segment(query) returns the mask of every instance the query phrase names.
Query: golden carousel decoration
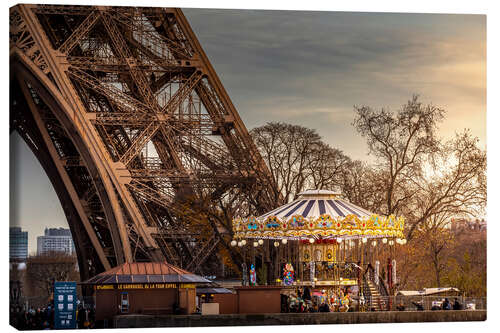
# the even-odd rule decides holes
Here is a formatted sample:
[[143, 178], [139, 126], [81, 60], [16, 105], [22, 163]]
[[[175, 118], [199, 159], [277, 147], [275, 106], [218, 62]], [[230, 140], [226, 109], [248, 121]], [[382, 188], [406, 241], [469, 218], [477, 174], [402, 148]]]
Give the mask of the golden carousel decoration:
[[265, 240], [273, 242], [274, 248], [283, 245], [288, 247], [289, 260], [297, 265], [292, 285], [319, 287], [332, 287], [339, 289], [345, 286], [352, 286], [360, 284], [359, 291], [362, 296], [362, 284], [360, 279], [365, 259], [373, 259], [378, 246], [388, 245], [394, 251], [395, 245], [404, 245], [406, 241], [403, 231], [404, 227], [404, 217], [382, 216], [370, 212], [341, 198], [339, 193], [326, 190], [308, 190], [299, 194], [298, 198], [292, 202], [279, 207], [259, 217], [237, 218], [233, 219], [233, 239], [230, 245], [239, 247], [252, 246], [257, 247], [263, 245]]

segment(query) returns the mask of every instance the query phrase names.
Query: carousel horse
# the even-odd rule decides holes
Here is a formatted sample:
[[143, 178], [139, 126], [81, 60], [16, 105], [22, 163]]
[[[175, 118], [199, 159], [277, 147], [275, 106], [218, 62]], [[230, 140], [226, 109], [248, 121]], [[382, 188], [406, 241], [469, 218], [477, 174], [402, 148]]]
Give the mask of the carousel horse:
[[339, 307], [340, 312], [348, 312], [349, 308], [349, 301], [350, 303], [349, 297], [350, 296], [346, 295], [340, 300], [340, 309]]

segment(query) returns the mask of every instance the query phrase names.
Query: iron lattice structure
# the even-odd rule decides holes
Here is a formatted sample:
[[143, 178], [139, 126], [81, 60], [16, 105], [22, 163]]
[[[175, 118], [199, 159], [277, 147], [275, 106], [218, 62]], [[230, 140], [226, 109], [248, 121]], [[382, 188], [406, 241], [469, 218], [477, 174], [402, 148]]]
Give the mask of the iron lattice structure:
[[224, 202], [233, 202], [243, 195], [239, 208], [258, 215], [279, 203], [268, 193], [274, 193], [269, 171], [212, 66], [180, 9], [41, 5], [18, 5], [10, 9], [11, 109], [11, 130], [18, 131], [41, 163], [54, 186], [68, 220], [76, 247], [82, 278], [86, 278], [124, 262], [165, 260], [171, 263], [202, 274], [215, 257], [216, 249], [224, 245], [229, 251], [230, 225], [220, 218]]

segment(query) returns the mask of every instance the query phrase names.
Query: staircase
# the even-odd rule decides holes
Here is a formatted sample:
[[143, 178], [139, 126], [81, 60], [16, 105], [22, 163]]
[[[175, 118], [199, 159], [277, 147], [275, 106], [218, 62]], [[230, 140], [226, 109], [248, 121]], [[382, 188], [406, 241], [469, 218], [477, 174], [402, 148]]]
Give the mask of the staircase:
[[378, 290], [378, 289], [373, 282], [368, 279], [367, 278], [367, 283], [371, 297], [370, 307], [374, 309], [374, 311], [381, 311], [386, 309], [386, 302], [381, 296]]

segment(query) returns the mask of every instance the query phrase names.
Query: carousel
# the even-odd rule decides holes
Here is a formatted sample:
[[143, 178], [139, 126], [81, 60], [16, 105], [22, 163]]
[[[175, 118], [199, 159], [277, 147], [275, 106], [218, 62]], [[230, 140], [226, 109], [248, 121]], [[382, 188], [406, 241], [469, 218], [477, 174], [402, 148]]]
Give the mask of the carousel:
[[[304, 297], [317, 298], [317, 303], [326, 304], [337, 309], [346, 309], [355, 298], [359, 306], [363, 304], [365, 294], [369, 294], [368, 283], [379, 283], [379, 270], [378, 254], [383, 250], [391, 256], [397, 247], [407, 243], [403, 233], [404, 221], [403, 217], [381, 216], [370, 212], [343, 199], [339, 193], [326, 190], [309, 190], [299, 194], [298, 198], [292, 202], [279, 207], [259, 217], [237, 218], [233, 220], [233, 239], [230, 245], [240, 247], [244, 253], [251, 252], [250, 259], [249, 285], [255, 285], [255, 253], [261, 253], [272, 259], [274, 268], [269, 274], [273, 273], [274, 283], [289, 289], [293, 299]], [[395, 273], [395, 261], [390, 259], [387, 266], [386, 283], [390, 288], [392, 284], [392, 277]], [[369, 269], [373, 271], [367, 285], [366, 276]], [[246, 266], [243, 273], [244, 285], [247, 274]]]

